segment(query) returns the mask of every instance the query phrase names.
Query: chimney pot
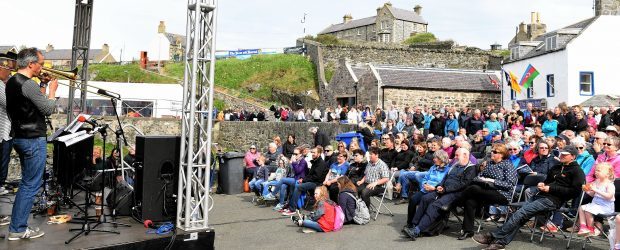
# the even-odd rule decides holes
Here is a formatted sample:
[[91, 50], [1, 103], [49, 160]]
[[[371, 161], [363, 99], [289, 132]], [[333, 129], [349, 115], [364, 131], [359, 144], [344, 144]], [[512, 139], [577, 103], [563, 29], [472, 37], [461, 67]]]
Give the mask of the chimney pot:
[[164, 21], [160, 21], [158, 28], [158, 33], [163, 33], [161, 34], [165, 33], [165, 23]]
[[419, 16], [421, 16], [421, 11], [422, 7], [420, 5], [416, 5], [414, 8], [414, 12]]

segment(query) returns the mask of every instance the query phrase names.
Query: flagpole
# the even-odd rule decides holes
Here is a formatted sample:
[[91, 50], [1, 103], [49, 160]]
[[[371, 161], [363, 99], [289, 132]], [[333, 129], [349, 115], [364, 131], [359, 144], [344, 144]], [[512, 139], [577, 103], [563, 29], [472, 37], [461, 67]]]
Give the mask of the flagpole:
[[[500, 70], [501, 88], [501, 97], [500, 99], [501, 103], [500, 107], [504, 107], [504, 95], [503, 97], [504, 91], [503, 92], [504, 84], [504, 79], [503, 66], [500, 66]], [[503, 60], [501, 60], [500, 63], [500, 65], [503, 65]]]

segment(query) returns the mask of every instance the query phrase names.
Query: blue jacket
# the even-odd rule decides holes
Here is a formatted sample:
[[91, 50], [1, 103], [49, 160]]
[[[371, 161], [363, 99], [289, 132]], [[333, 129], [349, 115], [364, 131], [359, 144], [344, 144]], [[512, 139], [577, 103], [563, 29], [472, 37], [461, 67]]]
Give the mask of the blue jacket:
[[497, 121], [491, 121], [490, 119], [486, 121], [484, 125], [484, 128], [488, 128], [490, 133], [491, 133], [496, 130], [503, 131], [502, 128], [501, 124], [496, 120]]
[[543, 123], [542, 127], [542, 131], [547, 137], [552, 136], [557, 136], [558, 132], [558, 121], [556, 120], [547, 120]]
[[424, 129], [427, 130], [430, 128], [430, 123], [433, 118], [434, 120], [434, 116], [433, 115], [429, 113], [430, 114], [425, 114], [424, 117]]
[[595, 160], [593, 156], [586, 150], [584, 150], [584, 152], [582, 154], [578, 155], [575, 161], [579, 164], [581, 168], [584, 172], [584, 174], [586, 174], [590, 173], [591, 169], [595, 162]]
[[424, 193], [426, 193], [426, 192], [423, 187], [425, 183], [426, 184], [433, 186], [437, 186], [443, 179], [448, 172], [449, 172], [450, 168], [446, 165], [441, 169], [440, 169], [435, 165], [433, 165], [427, 172], [427, 173], [420, 183], [420, 191]]
[[458, 134], [459, 127], [458, 120], [456, 119], [447, 119], [446, 121], [445, 130], [444, 132], [446, 136], [448, 135], [448, 131], [453, 131], [455, 136], [456, 135]]

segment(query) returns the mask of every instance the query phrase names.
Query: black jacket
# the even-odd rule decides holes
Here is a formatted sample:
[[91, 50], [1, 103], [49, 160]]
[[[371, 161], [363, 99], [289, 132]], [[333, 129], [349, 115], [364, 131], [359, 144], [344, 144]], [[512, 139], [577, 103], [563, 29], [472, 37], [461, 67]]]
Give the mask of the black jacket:
[[367, 165], [367, 162], [355, 163], [351, 163], [347, 171], [346, 176], [354, 183], [355, 183], [363, 178], [365, 174], [365, 170]]
[[319, 130], [317, 130], [317, 132], [314, 136], [314, 146], [321, 146], [324, 148], [331, 143], [328, 136], [323, 132]]
[[443, 137], [444, 135], [445, 123], [446, 123], [444, 118], [442, 117], [438, 118], [435, 118], [431, 120], [429, 129], [429, 133], [431, 133], [436, 136], [439, 136]]
[[363, 136], [363, 141], [366, 146], [370, 145], [371, 142], [374, 138], [374, 131], [371, 131], [371, 129], [367, 127], [366, 127], [361, 130], [357, 131], [359, 133]]
[[312, 165], [308, 173], [305, 177], [302, 182], [304, 183], [313, 182], [317, 184], [318, 185], [322, 185], [323, 180], [324, 181], [327, 174], [329, 170], [329, 168], [324, 160], [320, 157], [316, 158], [318, 159], [312, 160], [310, 161]]
[[31, 82], [27, 82], [29, 78], [21, 74], [17, 73], [6, 82], [7, 111], [9, 118], [10, 116], [12, 133], [14, 138], [30, 138], [45, 137], [47, 129], [44, 116], [52, 114], [43, 114], [33, 101], [22, 94], [22, 86], [25, 84], [34, 84]]
[[385, 162], [389, 168], [396, 157], [397, 153], [395, 149], [389, 150], [386, 148], [380, 150], [379, 157], [383, 162]]
[[416, 170], [419, 171], [428, 171], [434, 164], [433, 160], [434, 156], [434, 152], [432, 151], [428, 151], [424, 156], [424, 157], [418, 160]]
[[585, 175], [577, 162], [573, 161], [566, 166], [559, 162], [551, 168], [544, 183], [550, 187], [548, 193], [540, 192], [537, 194], [540, 196], [549, 198], [557, 206], [559, 206], [565, 202], [577, 196], [581, 191], [581, 187], [585, 182]]
[[473, 116], [472, 118], [468, 120], [467, 124], [466, 129], [468, 135], [472, 135], [476, 133], [478, 131], [483, 129], [484, 122], [481, 116], [479, 119], [475, 119]]
[[292, 143], [291, 145], [288, 140], [284, 143], [283, 148], [283, 155], [289, 159], [290, 159], [293, 153], [295, 148], [297, 147], [296, 143]]
[[409, 168], [409, 165], [414, 155], [413, 151], [409, 150], [405, 151], [401, 151], [397, 153], [392, 163], [389, 167], [392, 168], [398, 168], [398, 170], [407, 169]]
[[570, 124], [568, 129], [573, 130], [576, 134], [582, 131], [584, 131], [586, 130], [588, 125], [586, 119], [582, 118], [583, 119], [577, 119], [575, 118]]
[[444, 189], [444, 193], [450, 193], [459, 192], [466, 188], [473, 180], [476, 176], [476, 166], [470, 163], [466, 167], [458, 166], [458, 162], [454, 164], [441, 182], [438, 186], [442, 186]]
[[611, 120], [611, 116], [608, 112], [607, 114], [601, 116], [600, 122], [598, 125], [598, 130], [601, 131], [605, 131], [606, 127], [612, 125], [613, 125], [612, 118]]
[[422, 113], [416, 114], [418, 113], [414, 113], [413, 116], [413, 124], [419, 129], [425, 128], [424, 127], [424, 115]]

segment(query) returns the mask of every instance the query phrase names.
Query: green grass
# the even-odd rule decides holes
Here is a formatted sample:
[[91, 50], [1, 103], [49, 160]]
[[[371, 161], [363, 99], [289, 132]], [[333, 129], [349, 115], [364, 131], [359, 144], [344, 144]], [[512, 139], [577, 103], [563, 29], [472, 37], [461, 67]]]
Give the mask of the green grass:
[[437, 38], [433, 34], [429, 32], [424, 32], [426, 33], [419, 33], [406, 39], [404, 42], [406, 44], [411, 45], [409, 44], [422, 43], [429, 43], [436, 42], [437, 40]]
[[118, 82], [127, 82], [129, 75], [129, 82], [146, 83], [177, 83], [177, 81], [168, 77], [158, 75], [158, 74], [146, 72], [140, 69], [138, 64], [117, 65], [105, 64], [93, 64], [89, 66], [89, 71], [91, 75], [94, 74], [96, 75], [93, 81]]
[[[250, 93], [251, 96], [262, 99], [269, 99], [272, 89], [284, 90], [293, 93], [301, 93], [314, 88], [317, 78], [316, 70], [312, 62], [300, 55], [277, 54], [279, 55], [257, 55], [245, 60], [231, 59], [223, 59], [216, 62], [215, 84], [226, 88], [240, 91], [244, 93]], [[166, 73], [172, 77], [183, 79], [184, 63], [166, 64]], [[261, 86], [258, 90], [252, 93], [247, 88], [255, 84], [260, 84]]]

